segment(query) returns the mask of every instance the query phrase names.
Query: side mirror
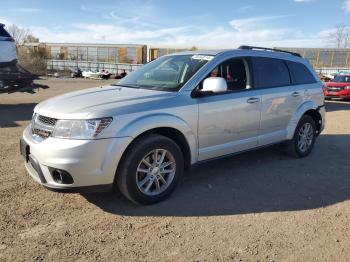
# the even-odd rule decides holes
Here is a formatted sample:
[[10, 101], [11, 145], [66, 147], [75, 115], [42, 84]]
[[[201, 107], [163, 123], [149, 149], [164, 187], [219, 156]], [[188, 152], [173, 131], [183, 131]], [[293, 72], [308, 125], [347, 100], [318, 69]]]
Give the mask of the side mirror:
[[203, 88], [199, 91], [206, 92], [210, 92], [217, 93], [226, 92], [227, 90], [227, 83], [225, 79], [221, 77], [210, 77], [206, 79], [205, 79], [203, 83]]

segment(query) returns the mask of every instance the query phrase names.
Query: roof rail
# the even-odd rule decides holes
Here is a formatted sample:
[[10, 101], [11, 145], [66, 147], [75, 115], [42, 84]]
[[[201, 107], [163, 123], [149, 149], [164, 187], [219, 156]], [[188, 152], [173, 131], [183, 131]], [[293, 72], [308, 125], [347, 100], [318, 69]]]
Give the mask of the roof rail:
[[299, 53], [293, 52], [288, 51], [279, 49], [271, 48], [260, 47], [252, 46], [242, 45], [244, 46], [241, 46], [237, 49], [250, 50], [254, 50], [252, 49], [261, 50], [277, 52], [281, 52], [290, 54], [295, 56], [302, 57]]

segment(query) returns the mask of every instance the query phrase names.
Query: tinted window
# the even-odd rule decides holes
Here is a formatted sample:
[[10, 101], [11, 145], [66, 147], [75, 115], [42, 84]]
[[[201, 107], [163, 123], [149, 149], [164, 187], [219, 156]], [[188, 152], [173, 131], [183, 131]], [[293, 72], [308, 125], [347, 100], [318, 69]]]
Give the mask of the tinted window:
[[276, 87], [290, 85], [290, 77], [288, 69], [284, 61], [279, 59], [267, 58], [259, 57], [255, 57], [253, 60], [254, 75], [257, 82], [257, 88], [263, 88]]
[[315, 83], [316, 81], [314, 77], [306, 66], [300, 63], [295, 62], [287, 61], [287, 64], [288, 66], [292, 77], [293, 83], [298, 84], [304, 84]]
[[0, 37], [11, 37], [7, 31], [1, 26], [0, 27]]

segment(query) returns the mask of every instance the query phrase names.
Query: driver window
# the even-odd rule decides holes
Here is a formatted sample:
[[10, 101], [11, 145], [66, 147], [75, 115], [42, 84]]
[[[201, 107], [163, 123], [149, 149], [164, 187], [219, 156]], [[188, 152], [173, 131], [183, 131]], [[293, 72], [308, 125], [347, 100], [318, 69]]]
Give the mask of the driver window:
[[246, 73], [247, 64], [245, 60], [243, 59], [232, 59], [224, 62], [215, 68], [207, 77], [221, 77], [225, 79], [227, 83], [228, 90], [230, 91], [234, 91], [247, 89], [249, 85], [247, 82], [247, 71]]

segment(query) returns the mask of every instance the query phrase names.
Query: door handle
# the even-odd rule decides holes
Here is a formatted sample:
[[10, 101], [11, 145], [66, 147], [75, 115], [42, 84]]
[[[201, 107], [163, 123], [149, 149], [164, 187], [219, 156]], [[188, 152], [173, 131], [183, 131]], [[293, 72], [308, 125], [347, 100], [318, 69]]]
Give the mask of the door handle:
[[247, 101], [247, 103], [256, 103], [260, 101], [260, 99], [258, 98], [249, 98]]
[[300, 92], [293, 92], [291, 95], [294, 97], [296, 97], [300, 96]]

